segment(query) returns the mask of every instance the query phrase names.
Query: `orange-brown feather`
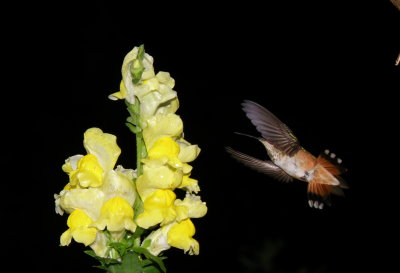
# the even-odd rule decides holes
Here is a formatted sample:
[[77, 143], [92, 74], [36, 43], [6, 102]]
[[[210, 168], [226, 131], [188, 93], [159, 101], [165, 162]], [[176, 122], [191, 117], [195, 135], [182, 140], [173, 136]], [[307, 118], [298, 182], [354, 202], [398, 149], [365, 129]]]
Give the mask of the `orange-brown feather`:
[[323, 167], [331, 173], [332, 175], [337, 176], [341, 174], [342, 173], [340, 169], [336, 166], [320, 155], [317, 159], [317, 164], [321, 165]]
[[319, 196], [326, 196], [332, 193], [333, 192], [332, 187], [332, 186], [326, 184], [310, 183], [308, 185], [308, 192], [312, 193]]

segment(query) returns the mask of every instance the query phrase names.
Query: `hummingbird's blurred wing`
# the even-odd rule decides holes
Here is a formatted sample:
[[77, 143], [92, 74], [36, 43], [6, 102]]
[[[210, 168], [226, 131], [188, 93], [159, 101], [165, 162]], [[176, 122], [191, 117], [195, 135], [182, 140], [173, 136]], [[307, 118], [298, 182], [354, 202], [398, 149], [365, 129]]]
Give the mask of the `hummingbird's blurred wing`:
[[280, 181], [285, 182], [290, 182], [294, 179], [290, 176], [279, 167], [276, 165], [271, 161], [266, 161], [260, 160], [235, 150], [230, 147], [226, 147], [227, 152], [231, 154], [233, 158], [234, 158], [242, 163], [247, 166], [260, 172], [268, 175]]
[[284, 152], [289, 156], [293, 156], [301, 147], [297, 139], [289, 128], [282, 122], [273, 114], [265, 108], [258, 104], [249, 100], [245, 100], [242, 104], [243, 109], [246, 115], [261, 134], [263, 138], [280, 150]]

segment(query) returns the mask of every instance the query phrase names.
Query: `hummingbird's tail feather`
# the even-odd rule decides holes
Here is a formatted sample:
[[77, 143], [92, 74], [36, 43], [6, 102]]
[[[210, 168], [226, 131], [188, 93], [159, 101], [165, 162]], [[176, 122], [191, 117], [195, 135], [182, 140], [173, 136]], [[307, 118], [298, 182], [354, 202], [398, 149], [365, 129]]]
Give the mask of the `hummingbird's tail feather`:
[[334, 153], [330, 153], [329, 150], [325, 150], [325, 152], [319, 155], [317, 159], [317, 164], [321, 165], [323, 167], [333, 175], [340, 183], [339, 187], [347, 189], [349, 187], [348, 186], [344, 179], [340, 176], [343, 172], [347, 171], [347, 169], [340, 165], [342, 161], [342, 160], [336, 158], [336, 156]]
[[308, 196], [308, 202], [310, 206], [319, 209], [323, 209], [324, 205], [324, 204], [331, 205], [330, 196], [330, 188], [328, 188], [328, 185], [323, 184], [309, 183], [308, 186], [307, 190]]
[[344, 195], [343, 191], [339, 186], [335, 186], [324, 184], [313, 183], [309, 183], [308, 186], [307, 190], [308, 196], [308, 202], [310, 206], [319, 209], [323, 209], [324, 205], [327, 204], [325, 205], [331, 206], [331, 194], [333, 194], [342, 196]]

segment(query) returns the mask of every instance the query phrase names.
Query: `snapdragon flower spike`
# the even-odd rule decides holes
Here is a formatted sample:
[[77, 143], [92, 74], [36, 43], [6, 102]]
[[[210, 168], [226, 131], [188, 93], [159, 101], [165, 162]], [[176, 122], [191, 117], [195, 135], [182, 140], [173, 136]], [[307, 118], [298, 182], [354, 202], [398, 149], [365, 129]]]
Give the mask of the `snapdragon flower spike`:
[[[95, 252], [90, 255], [97, 257], [101, 263], [101, 267], [111, 272], [127, 272], [134, 267], [139, 272], [154, 272], [159, 269], [165, 273], [165, 267], [159, 255], [164, 251], [172, 247], [178, 248], [189, 254], [199, 254], [199, 243], [193, 238], [196, 230], [191, 219], [203, 217], [207, 212], [207, 206], [198, 195], [200, 188], [196, 179], [191, 178], [193, 167], [188, 164], [196, 159], [200, 152], [200, 148], [184, 139], [182, 118], [176, 113], [179, 107], [179, 101], [174, 87], [175, 81], [168, 72], [154, 72], [153, 57], [146, 53], [143, 46], [133, 48], [125, 57], [122, 66], [122, 79], [119, 90], [108, 97], [113, 100], [124, 99], [130, 115], [127, 121], [127, 126], [136, 136], [137, 160], [137, 170], [125, 169], [121, 166], [114, 167], [121, 152], [116, 142], [116, 136], [105, 133], [98, 128], [90, 128], [84, 134], [84, 147], [87, 154], [79, 154], [68, 158], [62, 168], [68, 175], [69, 181], [60, 193], [55, 195], [56, 212], [70, 214], [67, 221], [68, 228], [61, 236], [60, 241], [61, 245], [69, 245], [72, 239], [89, 247]], [[187, 191], [184, 200], [178, 199], [175, 191]]]
[[[148, 154], [137, 163], [140, 168], [139, 176], [136, 181], [137, 191], [142, 202], [142, 212], [136, 216], [136, 223], [141, 227], [147, 229], [160, 227], [151, 233], [159, 235], [149, 235], [151, 243], [148, 247], [149, 251], [156, 255], [172, 246], [180, 248], [191, 254], [199, 254], [198, 242], [191, 238], [194, 234], [194, 226], [190, 219], [204, 216], [207, 211], [207, 206], [197, 195], [200, 190], [197, 180], [190, 177], [193, 169], [188, 163], [193, 161], [200, 154], [200, 149], [197, 145], [193, 145], [183, 138], [183, 123], [179, 115], [175, 113], [179, 106], [177, 92], [173, 90], [175, 82], [168, 72], [154, 72], [152, 57], [143, 51], [141, 46], [128, 53], [124, 60], [122, 70], [122, 81], [120, 87], [120, 91], [110, 95], [111, 99], [125, 99], [130, 104], [135, 103], [137, 99], [140, 103], [140, 109], [132, 114], [129, 119], [131, 130], [144, 140], [144, 145]], [[188, 191], [184, 200], [176, 199], [175, 189]], [[172, 228], [171, 234], [168, 238], [166, 230]], [[158, 247], [158, 242], [163, 242], [164, 246]], [[137, 76], [142, 73], [139, 80]], [[144, 149], [141, 145], [138, 149]]]
[[56, 212], [62, 215], [65, 212], [71, 214], [68, 219], [68, 230], [62, 234], [60, 241], [62, 246], [69, 244], [73, 240], [91, 247], [99, 257], [106, 257], [110, 251], [108, 245], [109, 240], [104, 232], [107, 230], [113, 233], [111, 239], [120, 240], [127, 230], [134, 232], [136, 228], [133, 218], [134, 212], [132, 207], [136, 199], [136, 190], [132, 181], [135, 176], [135, 172], [120, 166], [114, 169], [116, 162], [121, 151], [116, 142], [116, 136], [104, 133], [99, 128], [90, 128], [84, 134], [84, 146], [88, 155], [78, 155], [68, 158], [62, 169], [68, 174], [70, 181], [59, 194], [55, 195], [56, 201]]

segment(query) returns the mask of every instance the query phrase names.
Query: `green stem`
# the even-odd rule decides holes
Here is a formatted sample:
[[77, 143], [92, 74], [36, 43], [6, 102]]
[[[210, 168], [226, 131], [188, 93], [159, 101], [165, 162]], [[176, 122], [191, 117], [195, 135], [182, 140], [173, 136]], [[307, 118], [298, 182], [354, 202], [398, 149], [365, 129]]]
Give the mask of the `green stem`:
[[140, 122], [140, 102], [136, 96], [135, 98], [135, 104], [131, 104], [127, 102], [127, 105], [130, 116], [128, 119], [127, 125], [130, 130], [136, 135], [136, 156], [137, 160], [136, 164], [137, 170], [136, 170], [138, 178], [143, 172], [143, 168], [141, 160], [147, 157], [147, 152], [145, 144], [143, 137], [143, 133]]
[[140, 122], [140, 102], [136, 96], [135, 98], [134, 111], [136, 115], [136, 125], [139, 130], [136, 134], [137, 160], [137, 176], [139, 177], [143, 172], [142, 159], [147, 157], [147, 152], [145, 144], [143, 137], [143, 133]]

